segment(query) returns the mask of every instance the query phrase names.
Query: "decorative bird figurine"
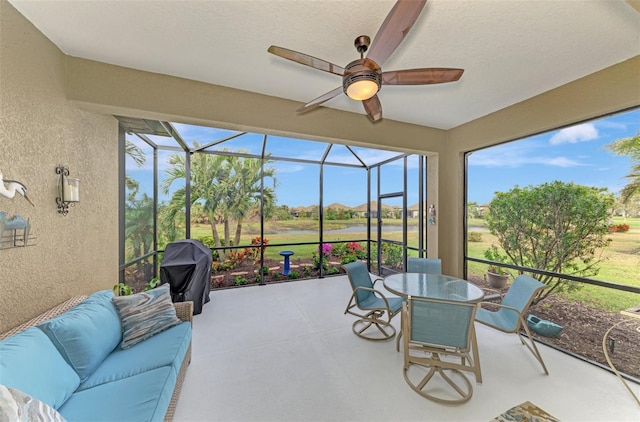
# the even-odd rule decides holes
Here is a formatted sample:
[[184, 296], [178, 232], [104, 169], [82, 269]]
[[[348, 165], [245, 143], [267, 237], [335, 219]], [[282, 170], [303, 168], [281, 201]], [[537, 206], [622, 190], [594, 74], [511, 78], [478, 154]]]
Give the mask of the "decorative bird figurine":
[[[13, 180], [4, 180], [2, 172], [0, 170], [0, 195], [9, 199], [11, 199], [15, 196], [16, 192], [23, 196], [31, 205], [35, 207], [33, 203], [28, 197], [26, 193], [27, 188], [21, 183], [17, 181]], [[5, 187], [5, 182], [7, 184]]]

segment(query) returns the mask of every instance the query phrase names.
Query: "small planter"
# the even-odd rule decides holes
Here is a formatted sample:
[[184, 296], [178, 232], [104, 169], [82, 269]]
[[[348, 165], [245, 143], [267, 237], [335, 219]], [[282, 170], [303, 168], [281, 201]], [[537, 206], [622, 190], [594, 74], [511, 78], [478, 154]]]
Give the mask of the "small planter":
[[491, 287], [497, 289], [501, 289], [505, 287], [509, 278], [509, 275], [499, 274], [487, 271], [487, 279]]

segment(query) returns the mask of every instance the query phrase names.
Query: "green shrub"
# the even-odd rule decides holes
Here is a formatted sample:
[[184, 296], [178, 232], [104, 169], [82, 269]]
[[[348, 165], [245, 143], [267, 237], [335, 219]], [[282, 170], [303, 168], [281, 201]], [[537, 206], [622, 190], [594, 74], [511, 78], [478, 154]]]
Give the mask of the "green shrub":
[[153, 289], [158, 286], [160, 282], [160, 278], [158, 277], [154, 277], [153, 279], [148, 282], [145, 286], [144, 291], [148, 291]]
[[400, 245], [390, 244], [384, 244], [383, 247], [384, 260], [384, 264], [388, 265], [395, 268], [400, 268], [402, 264], [402, 248]]
[[125, 296], [130, 295], [133, 293], [131, 287], [127, 285], [124, 283], [119, 283], [115, 285], [114, 285], [112, 289], [116, 295], [121, 296]]
[[295, 271], [291, 271], [288, 276], [289, 279], [296, 279], [300, 278], [300, 274], [299, 272], [294, 270]]
[[357, 255], [353, 253], [346, 253], [348, 254], [344, 254], [340, 259], [340, 264], [343, 265], [353, 262], [357, 261], [358, 259]]
[[347, 244], [345, 243], [340, 243], [335, 245], [331, 251], [331, 255], [336, 257], [340, 257], [347, 253]]
[[468, 232], [467, 235], [467, 240], [470, 242], [482, 242], [482, 233], [478, 232]]
[[248, 281], [245, 277], [239, 276], [237, 276], [234, 281], [236, 285], [244, 285], [248, 283]]

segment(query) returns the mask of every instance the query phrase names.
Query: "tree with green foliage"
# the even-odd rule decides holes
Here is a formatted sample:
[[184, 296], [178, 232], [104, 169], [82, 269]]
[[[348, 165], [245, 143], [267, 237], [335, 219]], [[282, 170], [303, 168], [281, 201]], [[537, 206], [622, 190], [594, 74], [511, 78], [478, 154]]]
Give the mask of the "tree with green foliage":
[[[146, 157], [142, 149], [131, 141], [127, 140], [125, 142], [125, 154], [131, 158], [138, 167], [142, 167], [146, 161]], [[130, 191], [127, 197], [135, 198], [137, 194], [139, 189], [139, 185], [138, 181], [132, 178], [127, 174], [125, 176], [125, 185], [126, 189]]]
[[[141, 256], [149, 252], [153, 244], [153, 199], [145, 194], [138, 198], [139, 188], [139, 182], [128, 175], [125, 176], [125, 186], [127, 190], [125, 201], [125, 235], [129, 246], [126, 252], [126, 260], [130, 260]], [[125, 154], [131, 158], [139, 168], [145, 163], [146, 159], [145, 155], [141, 148], [132, 142], [128, 140], [125, 143]], [[140, 266], [143, 264], [139, 263], [136, 265]]]
[[135, 197], [131, 197], [126, 201], [125, 210], [126, 215], [125, 222], [125, 237], [131, 246], [131, 250], [127, 254], [127, 259], [131, 259], [142, 256], [148, 253], [153, 245], [154, 236], [153, 217], [153, 198], [143, 193], [140, 198]]
[[630, 173], [626, 177], [631, 180], [620, 192], [622, 203], [626, 204], [633, 198], [640, 200], [640, 132], [633, 137], [620, 139], [610, 144], [606, 145], [606, 148], [618, 155], [629, 155], [632, 161], [632, 165]]
[[482, 215], [479, 210], [479, 206], [477, 202], [471, 201], [470, 200], [467, 204], [467, 214], [468, 218], [482, 218]]
[[[243, 223], [251, 212], [259, 212], [260, 201], [264, 200], [266, 209], [270, 209], [271, 203], [275, 201], [275, 195], [272, 188], [261, 189], [261, 177], [273, 178], [276, 170], [271, 167], [262, 168], [261, 160], [236, 156], [216, 155], [200, 153], [191, 156], [190, 168], [191, 172], [190, 199], [191, 205], [198, 203], [202, 206], [202, 212], [207, 214], [216, 247], [237, 245], [240, 241]], [[167, 176], [160, 187], [167, 194], [171, 185], [177, 179], [186, 179], [186, 163], [184, 154], [174, 154], [168, 159], [171, 166], [166, 172]], [[167, 208], [173, 214], [185, 209], [186, 201], [186, 189], [182, 187], [175, 191]], [[235, 239], [231, 240], [231, 225], [234, 221], [236, 225]], [[223, 237], [221, 237], [217, 227], [221, 223], [223, 227]], [[224, 259], [226, 255], [225, 251], [219, 251], [220, 258]], [[240, 149], [237, 153], [247, 153]]]
[[[576, 276], [589, 277], [597, 275], [599, 271], [599, 264], [602, 260], [601, 251], [611, 242], [607, 237], [609, 212], [614, 199], [606, 190], [557, 181], [540, 185], [521, 188], [517, 186], [507, 192], [497, 192], [490, 204], [485, 216], [490, 232], [497, 237], [499, 243], [508, 258], [504, 263]], [[571, 291], [579, 288], [579, 284], [548, 275], [532, 275], [548, 286], [535, 302], [541, 301], [555, 291]]]

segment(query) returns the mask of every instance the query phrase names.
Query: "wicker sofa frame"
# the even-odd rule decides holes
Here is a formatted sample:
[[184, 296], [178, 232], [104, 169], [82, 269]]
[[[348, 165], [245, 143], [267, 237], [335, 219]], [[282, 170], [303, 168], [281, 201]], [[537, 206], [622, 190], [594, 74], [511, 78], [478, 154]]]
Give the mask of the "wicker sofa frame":
[[[37, 325], [69, 310], [88, 297], [80, 294], [79, 296], [75, 296], [56, 306], [46, 311], [32, 319], [6, 332], [0, 334], [0, 340], [23, 331], [33, 326]], [[186, 370], [191, 361], [191, 344], [190, 344], [180, 368], [176, 383], [168, 409], [164, 419], [165, 422], [169, 422], [173, 420], [179, 396], [184, 380], [186, 374]], [[182, 321], [187, 321], [193, 324], [193, 302], [188, 301], [184, 302], [174, 303], [177, 317]]]

